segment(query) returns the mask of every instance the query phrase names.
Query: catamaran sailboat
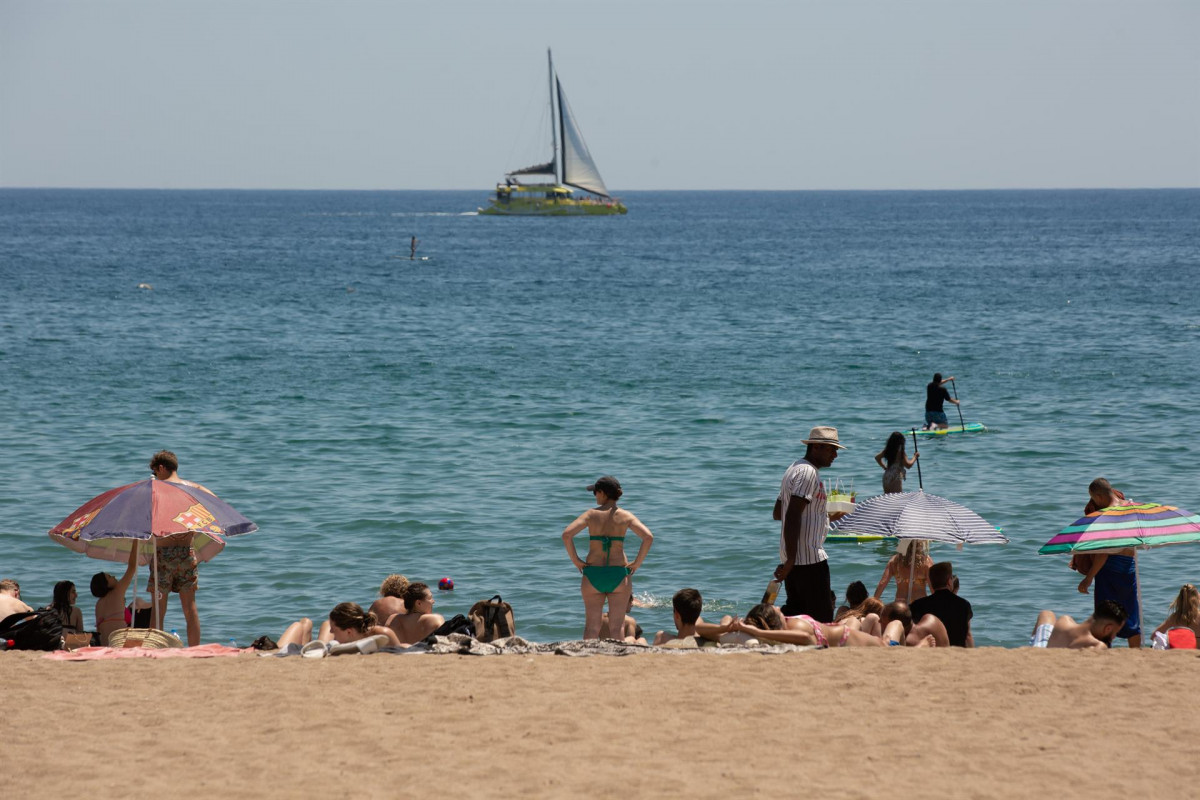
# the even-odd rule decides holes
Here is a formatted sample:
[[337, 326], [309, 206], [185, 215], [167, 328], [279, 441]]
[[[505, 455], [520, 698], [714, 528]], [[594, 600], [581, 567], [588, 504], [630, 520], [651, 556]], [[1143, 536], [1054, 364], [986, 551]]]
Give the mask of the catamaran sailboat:
[[[628, 211], [620, 201], [610, 195], [597, 169], [568, 104], [561, 84], [554, 71], [551, 54], [548, 49], [550, 89], [552, 152], [548, 162], [518, 169], [507, 173], [503, 183], [497, 185], [495, 194], [488, 207], [479, 209], [480, 214], [503, 215], [601, 215], [624, 214]], [[549, 176], [550, 182], [522, 183], [521, 176]]]

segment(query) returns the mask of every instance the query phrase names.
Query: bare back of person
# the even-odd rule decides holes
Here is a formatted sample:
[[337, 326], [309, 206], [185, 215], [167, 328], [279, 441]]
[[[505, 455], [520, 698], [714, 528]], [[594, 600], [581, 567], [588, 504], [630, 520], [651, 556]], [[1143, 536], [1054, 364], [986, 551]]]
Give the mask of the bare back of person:
[[377, 619], [386, 621], [394, 615], [399, 614], [404, 614], [407, 610], [402, 599], [395, 596], [384, 596], [376, 599], [369, 608], [370, 612], [375, 614]]
[[402, 645], [410, 645], [423, 640], [440, 626], [444, 620], [440, 615], [415, 611], [393, 615], [385, 621], [385, 626], [394, 632]]
[[14, 596], [4, 593], [0, 593], [0, 620], [17, 613], [32, 613], [33, 609], [21, 600]]
[[1047, 647], [1052, 648], [1087, 649], [1107, 649], [1108, 645], [1098, 639], [1092, 634], [1089, 622], [1078, 623], [1071, 617], [1067, 615], [1061, 615], [1055, 620]]

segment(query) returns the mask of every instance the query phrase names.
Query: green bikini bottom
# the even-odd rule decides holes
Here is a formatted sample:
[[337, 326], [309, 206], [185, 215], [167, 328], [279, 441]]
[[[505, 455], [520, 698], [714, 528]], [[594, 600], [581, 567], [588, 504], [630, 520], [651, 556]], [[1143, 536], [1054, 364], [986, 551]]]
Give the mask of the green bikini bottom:
[[612, 592], [630, 575], [630, 571], [627, 567], [617, 566], [584, 565], [582, 574], [597, 591], [603, 594], [608, 594]]

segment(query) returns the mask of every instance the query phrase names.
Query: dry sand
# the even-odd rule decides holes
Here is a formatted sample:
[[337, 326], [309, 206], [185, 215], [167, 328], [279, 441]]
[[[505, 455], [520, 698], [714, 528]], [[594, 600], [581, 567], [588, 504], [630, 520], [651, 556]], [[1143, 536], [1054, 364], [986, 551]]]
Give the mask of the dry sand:
[[1195, 797], [1200, 776], [1196, 755], [1200, 652], [1083, 652], [986, 649], [971, 651], [832, 650], [781, 655], [649, 654], [624, 657], [500, 656], [349, 656], [319, 660], [240, 657], [192, 660], [59, 663], [32, 653], [0, 653], [4, 726], [2, 793], [7, 797], [274, 797], [725, 797], [761, 794], [776, 797]]

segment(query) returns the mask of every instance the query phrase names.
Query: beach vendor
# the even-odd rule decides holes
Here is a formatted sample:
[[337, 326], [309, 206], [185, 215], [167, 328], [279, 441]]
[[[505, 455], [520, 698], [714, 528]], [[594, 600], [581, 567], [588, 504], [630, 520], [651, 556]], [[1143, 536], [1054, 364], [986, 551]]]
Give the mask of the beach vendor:
[[943, 379], [940, 373], [935, 373], [932, 380], [927, 386], [927, 395], [925, 407], [925, 421], [924, 430], [931, 430], [944, 429], [948, 427], [948, 420], [944, 410], [944, 403], [947, 401], [958, 406], [959, 401], [951, 397], [948, 391], [944, 388], [944, 384], [954, 380], [954, 376]]
[[[1078, 592], [1086, 594], [1094, 580], [1094, 608], [1097, 612], [1104, 602], [1110, 600], [1118, 604], [1126, 613], [1124, 624], [1116, 636], [1127, 639], [1129, 648], [1140, 648], [1142, 644], [1142, 634], [1140, 624], [1140, 611], [1134, 549], [1127, 548], [1111, 554], [1091, 553], [1073, 556], [1072, 567], [1085, 575], [1078, 585]], [[1133, 504], [1105, 478], [1099, 477], [1090, 484], [1088, 489], [1090, 498], [1084, 510], [1085, 515], [1110, 507]]]
[[808, 438], [801, 441], [807, 448], [804, 458], [793, 462], [785, 472], [773, 511], [773, 518], [781, 523], [779, 555], [781, 562], [774, 572], [774, 577], [784, 582], [787, 599], [782, 609], [785, 616], [808, 615], [821, 622], [833, 622], [834, 606], [828, 558], [824, 546], [829, 520], [826, 509], [826, 494], [819, 476], [820, 469], [830, 466], [844, 447], [839, 441], [837, 428], [825, 426], [812, 427]]
[[[152, 574], [150, 587], [158, 596], [158, 617], [154, 621], [153, 627], [161, 629], [170, 592], [178, 592], [186, 624], [188, 646], [196, 646], [200, 644], [201, 631], [195, 595], [198, 587], [196, 554], [192, 546], [194, 534], [189, 532], [154, 539], [157, 552], [152, 564]], [[155, 479], [195, 487], [212, 494], [210, 490], [200, 484], [185, 480], [178, 476], [178, 459], [172, 451], [162, 450], [152, 456], [149, 465]]]
[[[653, 534], [636, 516], [626, 510], [618, 508], [617, 503], [623, 492], [617, 478], [604, 476], [585, 488], [594, 495], [596, 507], [584, 512], [563, 530], [562, 539], [573, 564], [582, 573], [581, 592], [585, 608], [584, 639], [598, 639], [605, 602], [611, 619], [624, 619], [631, 606], [632, 594], [631, 577], [645, 560], [653, 541]], [[640, 547], [633, 563], [628, 562], [624, 548], [624, 540], [629, 531], [640, 539]], [[589, 532], [589, 547], [586, 559], [579, 558], [573, 538], [585, 530]]]

